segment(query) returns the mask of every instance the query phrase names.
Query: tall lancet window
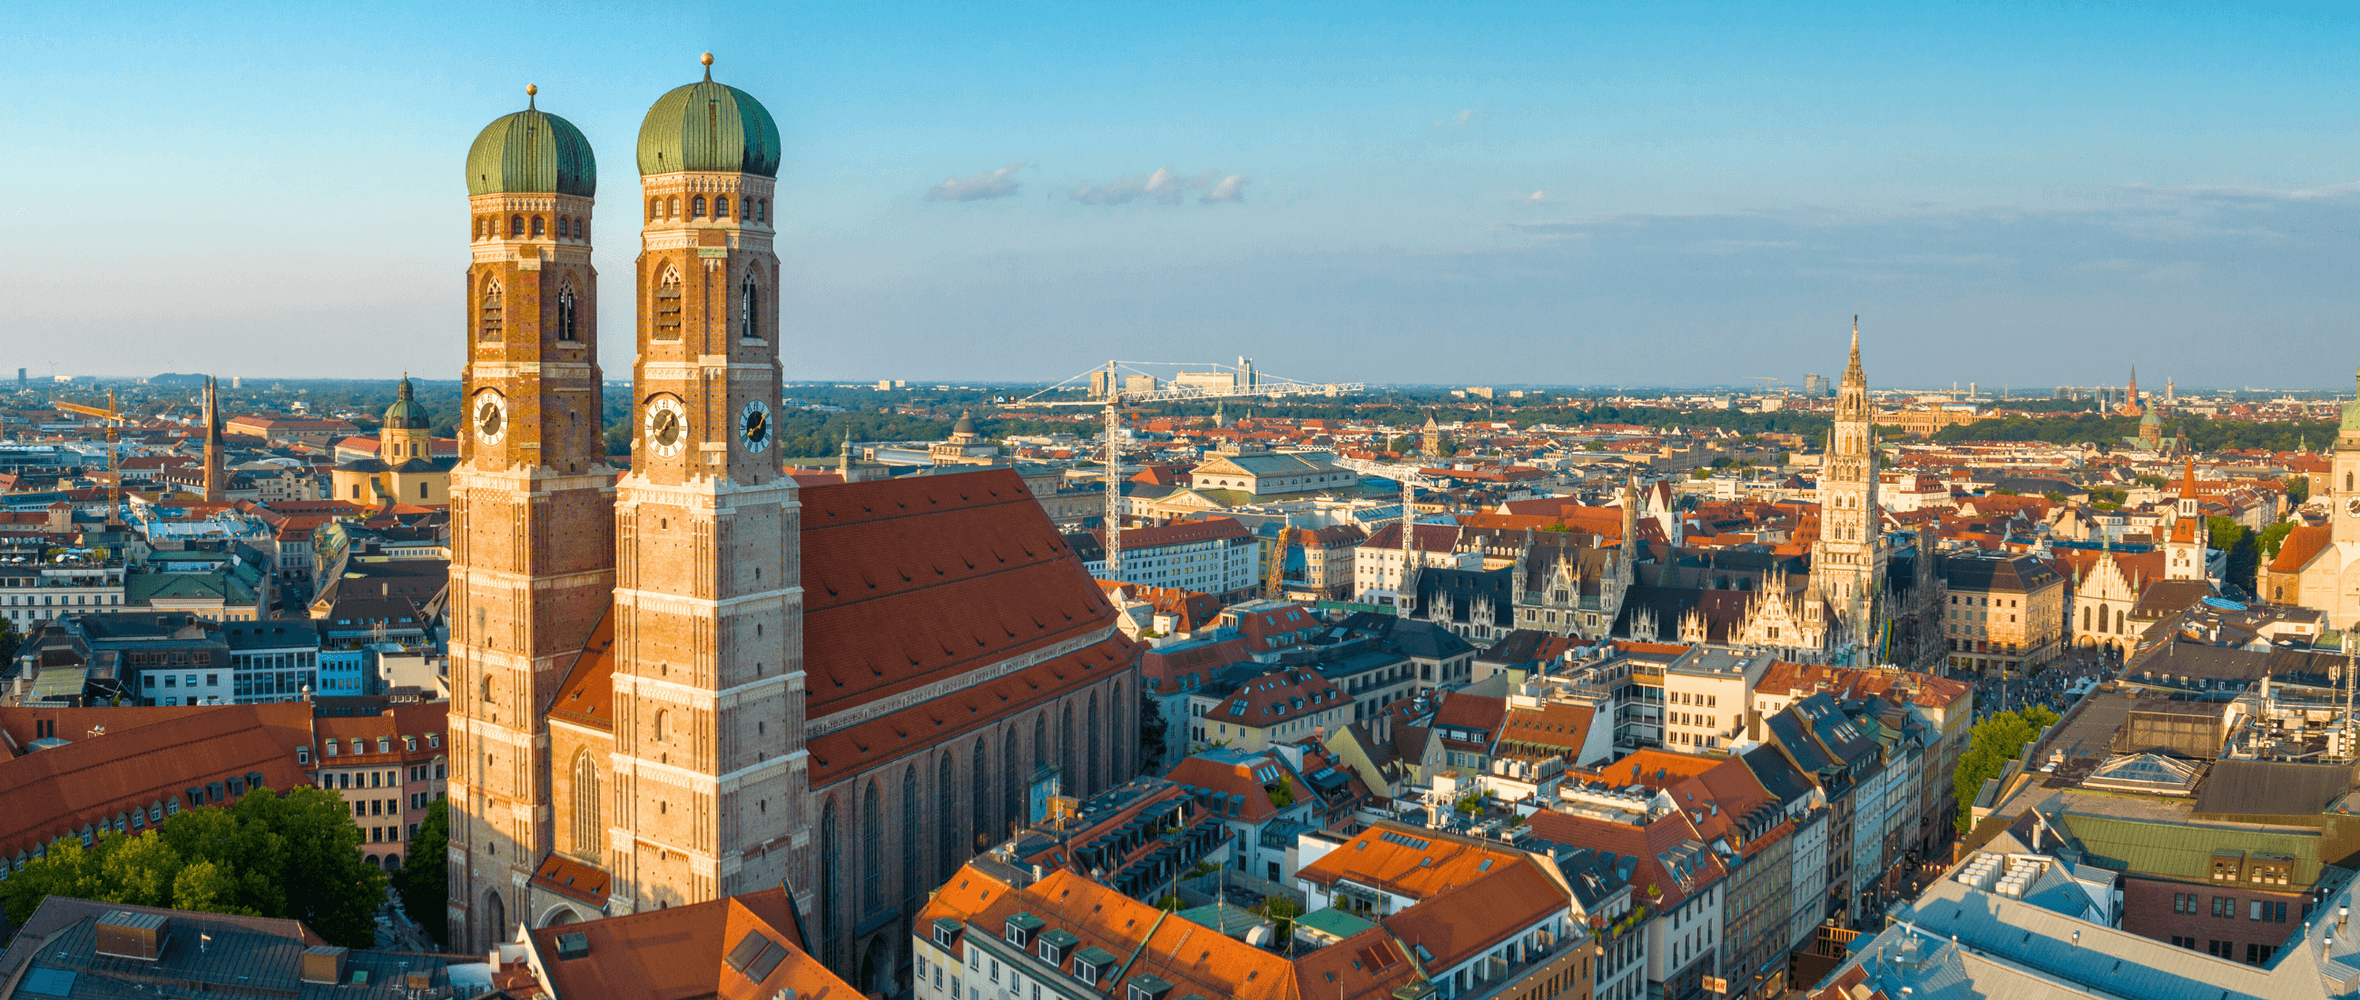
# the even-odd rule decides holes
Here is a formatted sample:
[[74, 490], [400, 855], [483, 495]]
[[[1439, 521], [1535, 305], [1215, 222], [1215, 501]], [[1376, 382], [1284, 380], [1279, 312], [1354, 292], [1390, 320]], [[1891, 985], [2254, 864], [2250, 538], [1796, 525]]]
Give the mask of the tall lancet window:
[[495, 342], [502, 340], [503, 321], [502, 292], [500, 284], [495, 280], [489, 280], [483, 287], [480, 304], [480, 341]]
[[681, 337], [682, 325], [682, 282], [677, 270], [667, 265], [660, 278], [654, 298], [652, 336], [659, 340], [677, 340]]
[[758, 320], [759, 288], [756, 281], [754, 269], [749, 268], [744, 278], [741, 289], [741, 337], [745, 339], [760, 339], [761, 332]]
[[574, 766], [572, 796], [574, 854], [593, 863], [603, 864], [603, 825], [601, 819], [601, 795], [599, 778], [593, 758], [586, 751], [577, 754]]
[[562, 341], [577, 341], [577, 299], [572, 287], [568, 285], [560, 289], [557, 304], [557, 338]]

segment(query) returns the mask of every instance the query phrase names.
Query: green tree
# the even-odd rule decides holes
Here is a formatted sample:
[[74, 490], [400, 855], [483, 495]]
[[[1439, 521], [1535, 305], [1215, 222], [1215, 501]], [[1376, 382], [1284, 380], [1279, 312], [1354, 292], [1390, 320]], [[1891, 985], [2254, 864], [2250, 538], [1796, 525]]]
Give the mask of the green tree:
[[2290, 477], [2284, 482], [2290, 503], [2298, 506], [2308, 501], [2310, 490], [2310, 484], [2308, 476], [2299, 474]]
[[438, 800], [430, 804], [426, 817], [411, 840], [407, 864], [389, 877], [400, 897], [404, 912], [439, 944], [447, 945], [446, 907], [448, 900], [448, 874], [443, 859], [447, 851], [448, 839], [447, 800]]
[[360, 858], [361, 833], [340, 796], [308, 785], [279, 795], [257, 789], [229, 807], [184, 810], [136, 836], [104, 832], [89, 849], [70, 836], [51, 844], [46, 853], [0, 885], [0, 908], [20, 924], [51, 894], [60, 894], [95, 900], [209, 912], [300, 919], [332, 943], [362, 948], [374, 944], [374, 911], [384, 898], [384, 875]]
[[1970, 732], [1970, 747], [1962, 754], [1954, 774], [1954, 794], [1958, 807], [1955, 823], [1959, 832], [1966, 833], [1972, 826], [1971, 804], [1980, 793], [1985, 781], [2000, 774], [2008, 762], [2018, 757], [2026, 746], [2044, 729], [2058, 720], [2058, 714], [2038, 705], [2023, 709], [2000, 712], [1977, 724]]
[[2222, 550], [2227, 554], [2226, 580], [2250, 593], [2254, 592], [2257, 571], [2260, 560], [2260, 550], [2254, 532], [2229, 517], [2215, 517], [2208, 518], [2209, 545]]
[[20, 647], [22, 638], [13, 621], [0, 617], [0, 668], [12, 664]]
[[1140, 773], [1145, 773], [1167, 753], [1168, 724], [1160, 710], [1157, 697], [1149, 692], [1142, 692], [1139, 723], [1140, 742], [1139, 757]]
[[2278, 553], [2284, 540], [2295, 526], [2293, 522], [2279, 522], [2269, 526], [2256, 536], [2256, 541], [2264, 556], [2274, 558]]

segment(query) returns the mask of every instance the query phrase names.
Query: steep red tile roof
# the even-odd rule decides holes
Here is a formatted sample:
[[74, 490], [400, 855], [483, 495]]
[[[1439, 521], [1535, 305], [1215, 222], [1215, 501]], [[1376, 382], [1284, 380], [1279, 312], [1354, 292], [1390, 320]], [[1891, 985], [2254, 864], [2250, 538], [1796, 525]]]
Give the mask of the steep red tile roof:
[[0, 761], [0, 841], [0, 857], [82, 828], [168, 799], [188, 807], [183, 790], [260, 771], [269, 789], [288, 789], [311, 783], [306, 767], [298, 764], [296, 750], [311, 743], [312, 706], [306, 702], [190, 707], [0, 708], [0, 726], [17, 749], [32, 741], [36, 721], [53, 721], [58, 735], [71, 743]]
[[[1008, 917], [1024, 911], [1044, 919], [1047, 928], [1071, 932], [1081, 939], [1075, 950], [1094, 946], [1117, 956], [1120, 981], [1103, 982], [1095, 992], [1114, 997], [1135, 976], [1152, 975], [1172, 984], [1171, 995], [1266, 1000], [1380, 1000], [1411, 978], [1414, 968], [1384, 928], [1371, 928], [1296, 961], [1206, 929], [1059, 868], [1025, 889], [1003, 893], [964, 920], [973, 931], [999, 937]], [[931, 904], [922, 916], [933, 916]], [[957, 876], [968, 879], [971, 868]]]
[[561, 855], [551, 854], [542, 862], [532, 879], [533, 883], [549, 891], [601, 908], [606, 905], [611, 885], [611, 875], [596, 867]]
[[[768, 998], [789, 987], [803, 997], [855, 998], [859, 993], [800, 949], [797, 924], [781, 887], [739, 896], [533, 930], [530, 938], [556, 995], [569, 998], [626, 997], [677, 1000], [716, 996], [730, 1000]], [[757, 983], [725, 960], [750, 934], [759, 937], [755, 950], [767, 946], [784, 952], [780, 961]], [[583, 934], [587, 949], [576, 958], [558, 958], [559, 936]]]
[[816, 722], [838, 712], [964, 674], [980, 666], [1091, 636], [1114, 625], [1114, 610], [1068, 549], [1054, 524], [1011, 468], [822, 486], [801, 491], [808, 718]]
[[[1534, 814], [1527, 822], [1536, 835], [1558, 843], [1633, 856], [1638, 861], [1630, 881], [1640, 901], [1658, 913], [1681, 902], [1694, 893], [1726, 876], [1726, 870], [1683, 812], [1670, 812], [1641, 826], [1545, 810]], [[1684, 881], [1664, 866], [1665, 859], [1684, 853], [1691, 859]]]
[[[1417, 550], [1430, 553], [1445, 553], [1453, 551], [1459, 538], [1460, 526], [1418, 523], [1413, 538]], [[1397, 552], [1401, 547], [1400, 523], [1395, 521], [1380, 528], [1359, 546], [1364, 549], [1376, 549]]]
[[1578, 752], [1586, 743], [1589, 730], [1596, 713], [1592, 707], [1548, 701], [1538, 709], [1511, 708], [1497, 739], [1500, 744], [1514, 743], [1549, 748], [1564, 753]]
[[1281, 670], [1256, 677], [1223, 696], [1223, 701], [1206, 712], [1205, 719], [1261, 728], [1305, 716], [1333, 710], [1343, 700], [1341, 693], [1325, 678], [1312, 670]]
[[1823, 683], [1835, 698], [1846, 699], [1865, 697], [1907, 702], [1929, 708], [1946, 706], [1971, 693], [1971, 688], [1965, 683], [1930, 674], [1889, 669], [1840, 667], [1775, 661], [1755, 684], [1756, 694], [1805, 695], [1817, 690]]
[[[1158, 526], [1127, 528], [1122, 531], [1123, 548], [1128, 551], [1157, 547], [1218, 540], [1251, 538], [1253, 534], [1234, 518], [1222, 517], [1196, 521], [1178, 521]], [[1092, 529], [1091, 534], [1103, 546], [1105, 532], [1101, 529]]]
[[2279, 551], [2268, 567], [2269, 572], [2297, 573], [2332, 541], [2332, 528], [2321, 526], [2298, 525], [2292, 529], [2282, 541]]
[[612, 672], [613, 623], [611, 609], [596, 624], [583, 653], [579, 655], [569, 673], [556, 689], [554, 700], [545, 710], [552, 719], [570, 722], [608, 733], [613, 731]]

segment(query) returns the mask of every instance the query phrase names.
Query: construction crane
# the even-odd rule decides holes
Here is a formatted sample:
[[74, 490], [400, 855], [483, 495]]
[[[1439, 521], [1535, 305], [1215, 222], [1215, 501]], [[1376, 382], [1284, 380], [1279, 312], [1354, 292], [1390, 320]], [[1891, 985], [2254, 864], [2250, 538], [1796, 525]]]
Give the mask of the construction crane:
[[[1119, 442], [1124, 403], [1179, 402], [1235, 398], [1271, 398], [1293, 396], [1332, 396], [1366, 391], [1365, 383], [1309, 383], [1257, 373], [1250, 358], [1240, 358], [1235, 366], [1212, 363], [1129, 362], [1113, 360], [1005, 405], [1010, 409], [1099, 406], [1104, 410], [1103, 443], [1105, 470], [1105, 579], [1117, 579], [1121, 560], [1120, 535], [1121, 490]], [[1047, 395], [1076, 388], [1074, 382], [1092, 377], [1091, 393], [1101, 398], [1069, 399], [1043, 399]], [[1142, 367], [1200, 369], [1199, 373], [1182, 372], [1179, 379], [1164, 382]], [[1122, 384], [1125, 370], [1147, 380], [1148, 389], [1126, 392]], [[1225, 374], [1230, 381], [1225, 386], [1216, 380]]]
[[1266, 562], [1265, 572], [1266, 576], [1265, 598], [1275, 600], [1282, 596], [1282, 578], [1287, 552], [1292, 536], [1296, 530], [1293, 526], [1282, 524], [1273, 544], [1272, 554]]
[[105, 524], [111, 528], [117, 525], [121, 486], [119, 439], [119, 427], [128, 421], [117, 409], [114, 389], [107, 392], [108, 406], [103, 410], [93, 407], [53, 400], [50, 405], [54, 409], [102, 419], [105, 423], [108, 452], [108, 506]]

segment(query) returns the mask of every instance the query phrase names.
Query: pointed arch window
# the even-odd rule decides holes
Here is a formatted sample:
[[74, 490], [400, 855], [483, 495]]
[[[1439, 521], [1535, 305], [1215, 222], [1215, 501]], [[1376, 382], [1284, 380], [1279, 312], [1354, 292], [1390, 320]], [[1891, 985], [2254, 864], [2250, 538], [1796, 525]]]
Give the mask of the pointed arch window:
[[954, 771], [955, 767], [953, 755], [946, 750], [938, 759], [935, 788], [938, 802], [937, 831], [938, 835], [939, 869], [946, 877], [957, 868], [961, 860], [957, 856], [957, 797]]
[[561, 341], [574, 341], [578, 340], [577, 325], [577, 298], [574, 290], [570, 284], [560, 288], [557, 304], [557, 338]]
[[1067, 795], [1086, 795], [1086, 791], [1077, 787], [1079, 777], [1073, 705], [1069, 702], [1063, 706], [1059, 736], [1061, 750], [1060, 761], [1063, 774], [1062, 782]]
[[705, 198], [700, 194], [692, 198], [690, 210], [690, 218], [699, 218], [705, 216], [706, 206]]
[[479, 341], [496, 342], [503, 340], [503, 298], [501, 285], [494, 279], [485, 281], [480, 298], [479, 321]]
[[901, 790], [900, 830], [903, 889], [902, 898], [905, 912], [914, 913], [921, 884], [931, 884], [924, 878], [920, 867], [921, 817], [918, 804], [919, 766], [913, 765], [903, 771]]
[[761, 339], [761, 331], [758, 318], [760, 291], [754, 268], [749, 267], [742, 282], [740, 296], [740, 316], [741, 338], [751, 340]]
[[970, 781], [971, 791], [971, 825], [974, 832], [969, 845], [970, 850], [979, 850], [986, 845], [992, 830], [987, 747], [984, 738], [978, 737], [972, 752]]
[[868, 783], [863, 795], [862, 814], [862, 863], [863, 905], [866, 913], [875, 914], [883, 909], [882, 821], [877, 783], [873, 780]]
[[669, 219], [678, 217], [680, 208], [680, 203], [677, 196], [673, 196], [667, 200], [666, 204], [665, 217]]
[[833, 966], [841, 961], [839, 940], [842, 935], [843, 916], [840, 894], [842, 861], [839, 822], [834, 801], [831, 797], [824, 803], [819, 832], [820, 846], [820, 920], [822, 935], [823, 963]]
[[521, 215], [512, 215], [510, 222], [510, 238], [523, 236], [525, 231], [525, 221]]
[[603, 826], [600, 813], [602, 800], [599, 779], [594, 760], [587, 751], [577, 753], [573, 769], [571, 790], [573, 835], [575, 854], [597, 865], [603, 863]]
[[545, 223], [543, 217], [537, 215], [531, 218], [531, 234], [534, 238], [538, 238], [544, 235], [544, 227]]
[[1087, 739], [1083, 756], [1086, 761], [1087, 781], [1083, 787], [1084, 795], [1099, 789], [1100, 759], [1104, 754], [1100, 739], [1100, 723], [1099, 700], [1096, 691], [1089, 695], [1086, 711]]
[[1023, 815], [1016, 729], [1011, 725], [1002, 730], [1002, 796], [1003, 828], [1011, 832], [1023, 822]]
[[661, 275], [655, 292], [651, 336], [657, 340], [679, 340], [682, 332], [682, 282], [678, 271], [667, 264]]
[[714, 203], [714, 218], [719, 219], [726, 219], [730, 217], [729, 199], [725, 196], [717, 196]]

